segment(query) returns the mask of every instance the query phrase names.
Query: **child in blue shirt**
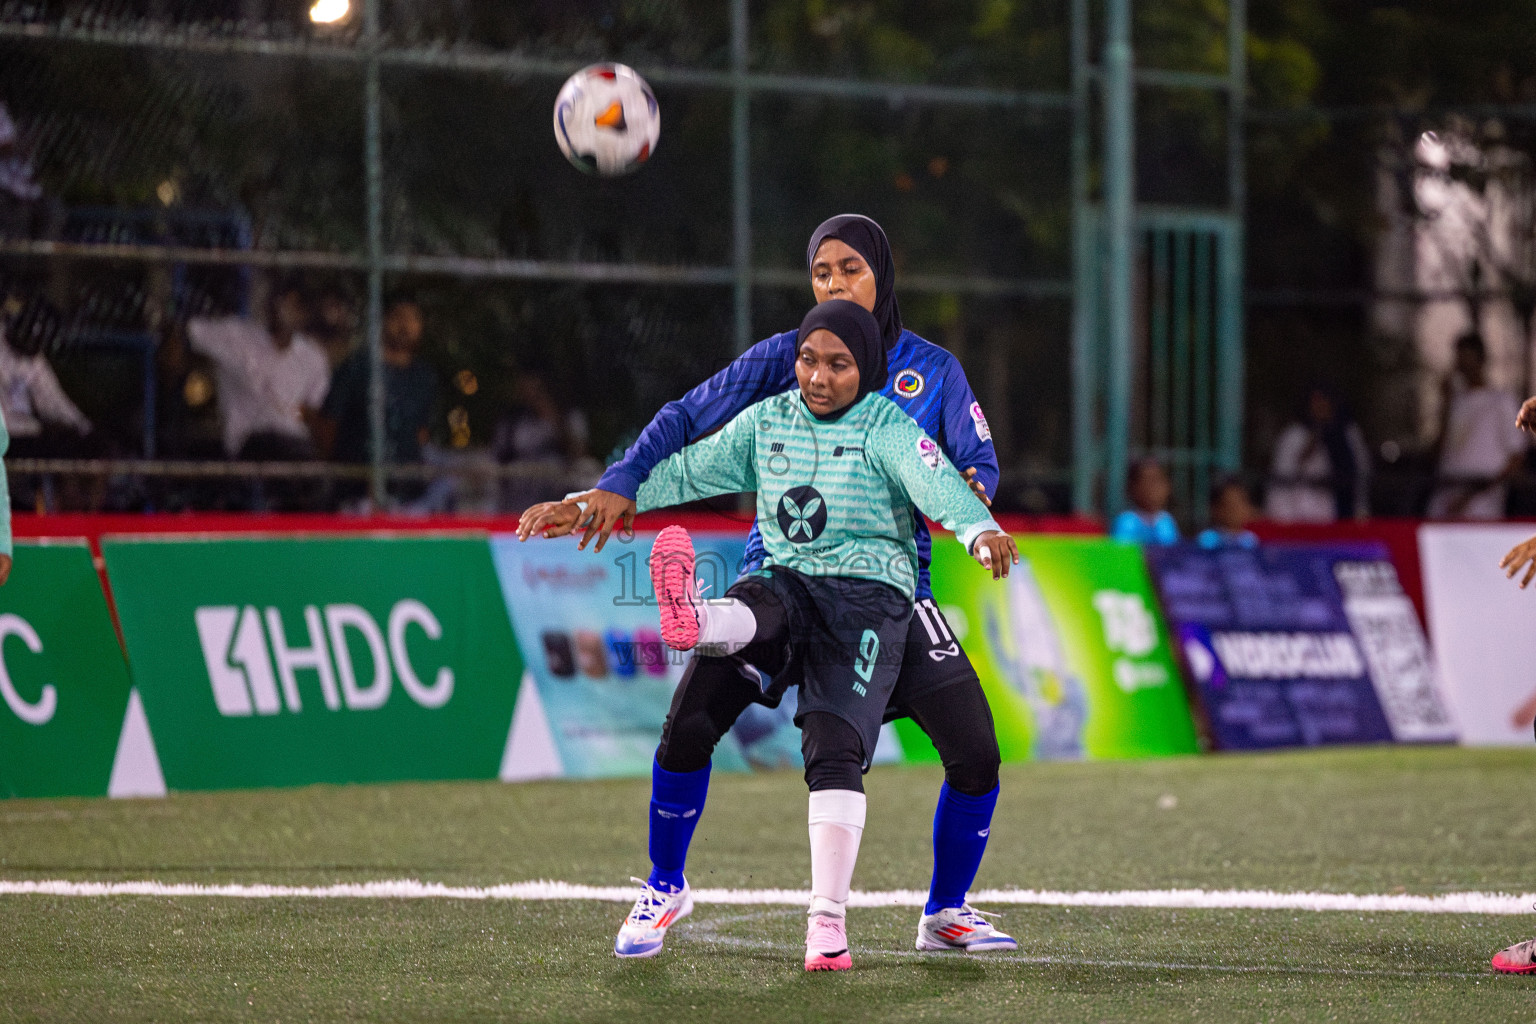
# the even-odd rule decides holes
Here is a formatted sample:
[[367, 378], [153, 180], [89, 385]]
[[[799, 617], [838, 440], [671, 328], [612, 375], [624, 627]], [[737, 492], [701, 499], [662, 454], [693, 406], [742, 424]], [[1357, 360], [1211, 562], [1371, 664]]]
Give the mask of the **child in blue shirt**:
[[1250, 549], [1258, 546], [1259, 538], [1245, 527], [1255, 516], [1255, 510], [1246, 487], [1239, 478], [1233, 476], [1221, 479], [1213, 487], [1210, 494], [1210, 527], [1200, 533], [1197, 539], [1199, 546], [1206, 549], [1239, 548]]
[[1151, 457], [1134, 461], [1127, 472], [1127, 493], [1131, 506], [1115, 519], [1110, 534], [1113, 539], [1126, 543], [1159, 546], [1177, 544], [1180, 538], [1179, 528], [1167, 508], [1171, 496], [1172, 488], [1168, 473], [1161, 463]]

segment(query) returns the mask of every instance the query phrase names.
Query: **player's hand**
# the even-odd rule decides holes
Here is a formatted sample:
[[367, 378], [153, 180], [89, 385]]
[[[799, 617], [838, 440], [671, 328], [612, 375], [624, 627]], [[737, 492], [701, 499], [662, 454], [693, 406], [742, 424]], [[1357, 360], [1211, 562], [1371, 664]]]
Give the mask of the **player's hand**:
[[1019, 563], [1019, 556], [1015, 541], [1010, 535], [997, 531], [988, 531], [978, 538], [972, 548], [973, 556], [983, 567], [991, 570], [994, 580], [1008, 577], [1012, 566]]
[[1510, 720], [1512, 726], [1516, 729], [1524, 731], [1531, 728], [1536, 721], [1536, 695], [1533, 695], [1512, 712]]
[[585, 512], [579, 524], [584, 532], [577, 550], [584, 550], [594, 537], [599, 538], [594, 550], [601, 553], [615, 527], [621, 527], [621, 536], [633, 537], [633, 523], [637, 510], [635, 501], [612, 492], [595, 488], [571, 497], [568, 501], [585, 503]]
[[547, 537], [562, 537], [573, 531], [581, 517], [581, 507], [574, 501], [552, 501], [534, 504], [519, 517], [517, 532], [518, 539], [523, 542], [535, 535]]
[[1536, 434], [1536, 396], [1526, 400], [1518, 412], [1516, 422], [1517, 427]]
[[13, 559], [11, 555], [6, 555], [0, 554], [0, 585], [4, 585], [10, 576], [13, 564]]
[[990, 507], [992, 502], [986, 491], [985, 485], [977, 476], [977, 471], [975, 467], [969, 467], [964, 470], [966, 481], [976, 495], [986, 506]]
[[1523, 589], [1529, 586], [1536, 574], [1536, 536], [1535, 536], [1515, 546], [1501, 560], [1500, 567], [1506, 571], [1506, 577], [1512, 579], [1524, 568], [1525, 574], [1519, 585]]

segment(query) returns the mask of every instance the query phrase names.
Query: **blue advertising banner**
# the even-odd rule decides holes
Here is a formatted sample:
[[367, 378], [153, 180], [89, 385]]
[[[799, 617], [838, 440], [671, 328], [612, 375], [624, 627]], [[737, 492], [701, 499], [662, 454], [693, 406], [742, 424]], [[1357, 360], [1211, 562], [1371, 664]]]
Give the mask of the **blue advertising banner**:
[[[648, 774], [674, 690], [689, 656], [664, 647], [658, 631], [658, 615], [647, 564], [655, 532], [639, 532], [631, 542], [612, 541], [601, 554], [577, 551], [575, 538], [521, 542], [511, 535], [492, 538], [493, 559], [520, 648], [537, 691], [564, 774], [568, 777], [634, 776]], [[800, 734], [792, 721], [796, 705], [792, 689], [777, 709], [752, 705], [717, 747], [712, 763], [717, 770], [794, 767], [800, 764]], [[741, 533], [694, 532], [702, 595], [720, 597], [735, 579], [746, 541]]]
[[1147, 548], [1147, 560], [1215, 744], [1222, 749], [1251, 749], [1284, 746], [1454, 739], [1454, 733], [1438, 692], [1426, 641], [1384, 547], [1377, 545], [1277, 545], [1253, 549]]

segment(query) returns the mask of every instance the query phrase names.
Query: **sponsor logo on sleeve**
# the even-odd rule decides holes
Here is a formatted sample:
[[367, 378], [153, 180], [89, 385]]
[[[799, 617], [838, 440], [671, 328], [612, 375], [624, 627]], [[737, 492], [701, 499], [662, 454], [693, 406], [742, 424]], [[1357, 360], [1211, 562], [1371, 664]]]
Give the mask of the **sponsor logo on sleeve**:
[[978, 402], [973, 402], [969, 410], [977, 436], [983, 442], [990, 441], [992, 437], [988, 423]]
[[942, 455], [938, 445], [931, 439], [925, 436], [918, 439], [917, 444], [917, 452], [921, 460], [927, 465], [930, 470], [937, 470], [942, 463]]

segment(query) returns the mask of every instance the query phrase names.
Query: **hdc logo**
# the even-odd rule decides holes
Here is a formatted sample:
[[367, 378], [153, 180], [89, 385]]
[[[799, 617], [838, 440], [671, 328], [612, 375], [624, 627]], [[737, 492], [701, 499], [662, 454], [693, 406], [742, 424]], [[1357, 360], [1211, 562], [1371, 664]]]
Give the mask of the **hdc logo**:
[[[303, 613], [307, 642], [291, 646], [278, 608], [216, 606], [196, 608], [194, 615], [217, 710], [226, 716], [273, 715], [285, 708], [293, 714], [302, 710], [296, 672], [306, 670], [316, 673], [327, 709], [372, 710], [388, 702], [394, 678], [415, 702], [428, 710], [442, 707], [452, 696], [455, 678], [451, 668], [439, 667], [430, 686], [422, 681], [409, 657], [406, 632], [414, 624], [431, 640], [440, 640], [443, 628], [431, 610], [420, 601], [405, 598], [393, 606], [384, 631], [367, 610], [354, 604], [305, 606]], [[349, 630], [360, 636], [370, 653], [372, 678], [362, 686], [346, 639]]]
[[4, 659], [3, 648], [5, 640], [15, 636], [35, 655], [43, 654], [43, 644], [35, 629], [24, 619], [16, 614], [0, 614], [0, 697], [15, 715], [25, 723], [36, 726], [46, 725], [53, 717], [57, 708], [57, 691], [52, 684], [43, 684], [36, 702], [29, 702], [16, 690]]

